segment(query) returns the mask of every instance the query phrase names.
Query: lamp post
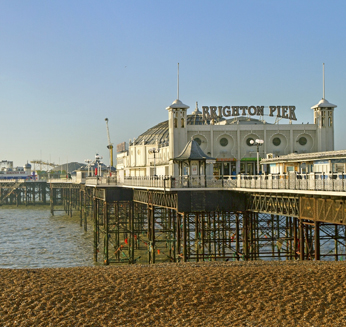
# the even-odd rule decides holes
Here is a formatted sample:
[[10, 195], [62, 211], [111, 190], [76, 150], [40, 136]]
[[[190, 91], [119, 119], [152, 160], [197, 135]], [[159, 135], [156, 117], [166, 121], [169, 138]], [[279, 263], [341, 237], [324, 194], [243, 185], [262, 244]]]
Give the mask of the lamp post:
[[263, 146], [264, 140], [258, 139], [254, 140], [250, 140], [250, 144], [252, 145], [256, 145], [257, 147], [257, 174], [259, 174], [259, 148], [262, 144]]
[[150, 150], [149, 148], [149, 153], [152, 154], [154, 154], [154, 176], [156, 176], [156, 160], [155, 162], [156, 157], [156, 153], [159, 153], [160, 151], [160, 149], [158, 148], [151, 148]]

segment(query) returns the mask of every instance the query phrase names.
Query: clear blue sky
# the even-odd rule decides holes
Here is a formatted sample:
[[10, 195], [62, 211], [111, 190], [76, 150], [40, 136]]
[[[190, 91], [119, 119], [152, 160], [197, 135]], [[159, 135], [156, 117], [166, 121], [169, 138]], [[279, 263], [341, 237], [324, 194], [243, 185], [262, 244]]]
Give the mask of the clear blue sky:
[[335, 129], [336, 149], [345, 149], [346, 67], [346, 1], [249, 1], [220, 0], [216, 1], [193, 0], [185, 1], [96, 1], [80, 0], [32, 1], [0, 0], [0, 159], [13, 160], [15, 165], [23, 165], [27, 160], [40, 159], [60, 163], [93, 159], [96, 152], [104, 156], [108, 165], [107, 135], [104, 118], [108, 117], [112, 143], [116, 144], [136, 137], [154, 125], [168, 118], [166, 109], [177, 97], [177, 63], [180, 62], [180, 99], [193, 109], [196, 101], [201, 105], [295, 105], [298, 123], [313, 122], [312, 107], [322, 98], [322, 62], [326, 65], [326, 99], [338, 106], [335, 111], [336, 122]]

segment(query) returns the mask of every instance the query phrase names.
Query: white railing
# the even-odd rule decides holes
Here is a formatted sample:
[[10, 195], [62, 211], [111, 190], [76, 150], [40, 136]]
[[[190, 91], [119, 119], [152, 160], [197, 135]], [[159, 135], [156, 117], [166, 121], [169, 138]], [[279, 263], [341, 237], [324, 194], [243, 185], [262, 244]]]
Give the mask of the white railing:
[[137, 176], [125, 177], [123, 182], [118, 184], [126, 186], [162, 188], [237, 188], [260, 189], [280, 189], [320, 191], [335, 191], [346, 192], [346, 175], [342, 173], [332, 173], [330, 174], [320, 173], [300, 174], [293, 172], [286, 174], [248, 175], [242, 174], [227, 176], [180, 176], [176, 177], [168, 176]]
[[70, 178], [51, 178], [46, 181], [49, 183], [76, 183], [76, 178], [74, 177]]
[[[116, 177], [88, 177], [85, 181], [86, 185], [97, 186], [121, 186], [142, 187], [166, 189], [189, 188], [236, 188], [259, 189], [282, 190], [298, 190], [321, 191], [329, 191], [346, 192], [346, 174], [342, 173], [332, 173], [330, 174], [320, 173], [300, 174], [293, 172], [286, 174], [249, 175], [243, 174], [224, 176], [180, 176], [176, 177], [168, 176], [126, 176], [123, 181], [117, 182]], [[51, 179], [50, 182], [61, 183], [79, 183], [73, 179]]]
[[286, 174], [275, 174], [251, 176], [252, 175], [237, 175], [237, 188], [264, 189], [282, 189], [299, 190], [322, 191], [337, 191], [346, 192], [346, 175], [343, 173], [329, 173], [331, 174], [320, 173], [300, 174], [293, 172]]
[[116, 186], [117, 184], [117, 180], [115, 176], [109, 177], [109, 176], [107, 177], [87, 177], [85, 180], [85, 184], [88, 185], [95, 186], [93, 185], [104, 186]]
[[131, 176], [125, 177], [121, 185], [128, 186], [146, 187], [161, 188], [220, 188], [224, 187], [228, 188], [232, 187], [236, 187], [236, 176], [207, 176], [205, 179], [205, 176], [180, 176], [176, 177], [168, 176]]
[[0, 179], [0, 182], [3, 183], [14, 183], [21, 182], [25, 183], [36, 182], [45, 182], [45, 180], [40, 180], [42, 179], [38, 180], [22, 178], [18, 178], [20, 179]]

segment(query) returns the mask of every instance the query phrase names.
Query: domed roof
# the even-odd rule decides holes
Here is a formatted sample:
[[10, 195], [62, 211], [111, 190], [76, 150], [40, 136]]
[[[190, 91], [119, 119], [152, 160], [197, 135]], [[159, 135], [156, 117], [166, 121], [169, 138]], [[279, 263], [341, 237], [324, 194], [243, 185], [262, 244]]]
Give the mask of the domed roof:
[[158, 143], [163, 145], [164, 147], [166, 143], [168, 146], [169, 135], [168, 120], [163, 122], [162, 122], [149, 129], [145, 132], [143, 133], [135, 139], [133, 144], [139, 145], [142, 144], [155, 144], [157, 139]]
[[[168, 119], [154, 126], [143, 133], [137, 137], [131, 145], [154, 144], [158, 143], [159, 146], [169, 146], [169, 134]], [[196, 101], [196, 107], [194, 111], [189, 115], [187, 115], [187, 125], [210, 125], [211, 123], [216, 124], [222, 124], [226, 125], [233, 124], [265, 124], [265, 122], [260, 120], [255, 119], [241, 116], [227, 120], [223, 118], [219, 118], [216, 122], [209, 119], [205, 120], [203, 118], [202, 112], [198, 108], [198, 104]], [[179, 100], [175, 100], [171, 106], [165, 109], [186, 109], [190, 106], [185, 105]]]
[[226, 124], [226, 125], [239, 124], [243, 125], [250, 124], [270, 124], [272, 123], [268, 123], [265, 121], [261, 120], [245, 116], [237, 116], [237, 117], [229, 119], [227, 119]]
[[322, 108], [333, 108], [337, 107], [336, 105], [329, 103], [326, 99], [322, 98], [317, 105], [316, 105], [312, 107], [311, 108], [311, 109]]
[[[149, 129], [143, 133], [135, 139], [133, 144], [137, 145], [144, 144], [156, 144], [157, 139], [158, 144], [162, 146], [168, 146], [169, 142], [169, 133], [168, 120], [165, 121], [160, 123]], [[189, 115], [187, 115], [187, 125], [209, 125], [211, 120], [203, 120], [202, 112], [198, 108], [198, 104], [196, 101], [196, 107], [194, 111]], [[173, 102], [171, 106], [170, 106], [165, 109], [186, 109], [190, 106], [185, 105], [178, 99]]]

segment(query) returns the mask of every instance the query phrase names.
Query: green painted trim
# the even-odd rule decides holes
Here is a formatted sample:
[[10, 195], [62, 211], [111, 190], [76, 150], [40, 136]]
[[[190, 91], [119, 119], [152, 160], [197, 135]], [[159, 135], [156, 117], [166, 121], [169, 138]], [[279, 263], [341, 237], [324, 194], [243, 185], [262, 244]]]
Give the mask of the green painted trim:
[[[242, 157], [241, 162], [246, 161], [252, 161], [256, 162], [257, 160], [257, 158], [243, 158]], [[261, 156], [259, 159], [261, 160]]]

